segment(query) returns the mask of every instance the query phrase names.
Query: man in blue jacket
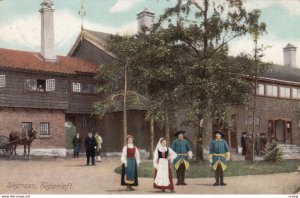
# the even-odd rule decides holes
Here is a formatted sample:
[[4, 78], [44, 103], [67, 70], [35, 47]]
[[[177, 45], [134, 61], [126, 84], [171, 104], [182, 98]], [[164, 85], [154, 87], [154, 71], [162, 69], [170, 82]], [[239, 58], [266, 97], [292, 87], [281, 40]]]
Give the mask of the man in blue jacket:
[[184, 140], [184, 135], [185, 131], [177, 131], [174, 135], [178, 138], [172, 142], [172, 150], [174, 150], [176, 152], [177, 156], [173, 161], [173, 163], [175, 167], [177, 175], [177, 181], [176, 185], [187, 185], [184, 180], [185, 180], [185, 171], [189, 168], [189, 164], [188, 159], [192, 157], [191, 156], [190, 146], [187, 140], [185, 138]]
[[224, 138], [224, 134], [221, 130], [217, 130], [215, 131], [216, 139], [211, 141], [210, 146], [209, 158], [211, 166], [215, 173], [215, 177], [216, 181], [213, 185], [215, 186], [219, 186], [219, 185], [223, 186], [227, 185], [224, 182], [223, 173], [226, 169], [226, 161], [228, 161], [230, 157], [229, 147], [228, 146], [227, 142], [222, 138]]

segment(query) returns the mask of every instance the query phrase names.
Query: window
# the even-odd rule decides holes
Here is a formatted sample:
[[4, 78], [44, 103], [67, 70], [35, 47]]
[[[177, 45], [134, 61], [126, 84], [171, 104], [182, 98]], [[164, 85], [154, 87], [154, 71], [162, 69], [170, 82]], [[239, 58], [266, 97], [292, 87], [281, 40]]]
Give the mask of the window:
[[22, 131], [24, 131], [28, 130], [32, 128], [32, 122], [22, 122]]
[[256, 90], [256, 94], [259, 95], [264, 95], [264, 93], [265, 87], [264, 89], [264, 84], [258, 84]]
[[26, 82], [26, 89], [32, 91], [55, 91], [55, 79], [46, 79], [48, 80], [40, 79], [27, 79]]
[[97, 88], [95, 84], [85, 83], [73, 82], [72, 85], [72, 91], [78, 93], [91, 93], [93, 94], [97, 92]]
[[55, 79], [49, 79], [47, 80], [46, 81], [46, 91], [55, 91]]
[[81, 92], [81, 83], [79, 83], [73, 82], [73, 92]]
[[5, 75], [0, 75], [0, 87], [5, 87], [6, 85], [6, 79]]
[[43, 135], [50, 135], [50, 130], [49, 123], [43, 122], [41, 123], [40, 124], [40, 134]]
[[[251, 115], [252, 116], [248, 116], [246, 122], [247, 125], [253, 125], [253, 116]], [[260, 117], [255, 117], [254, 121], [255, 119], [255, 125], [259, 125], [260, 123]]]
[[279, 89], [279, 93], [280, 97], [285, 98], [290, 98], [291, 94], [291, 89], [288, 87], [280, 87]]
[[278, 97], [278, 87], [275, 85], [266, 85], [267, 92], [266, 93], [267, 96], [276, 97]]
[[300, 89], [298, 88], [292, 88], [292, 98], [295, 99], [300, 99]]
[[90, 127], [94, 126], [96, 121], [94, 116], [88, 115], [83, 115], [82, 120], [82, 126], [85, 127]]

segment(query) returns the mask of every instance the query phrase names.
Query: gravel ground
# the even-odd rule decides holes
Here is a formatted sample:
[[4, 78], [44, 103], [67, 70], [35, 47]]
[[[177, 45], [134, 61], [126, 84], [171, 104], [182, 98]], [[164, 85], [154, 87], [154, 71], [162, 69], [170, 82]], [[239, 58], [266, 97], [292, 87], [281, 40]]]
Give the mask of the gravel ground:
[[[140, 185], [132, 192], [126, 192], [120, 184], [120, 176], [114, 172], [114, 169], [120, 165], [119, 158], [114, 157], [104, 158], [103, 162], [99, 163], [95, 166], [85, 166], [85, 157], [75, 159], [71, 158], [65, 159], [51, 159], [11, 160], [0, 159], [0, 170], [1, 174], [0, 187], [0, 194], [118, 194], [129, 193], [138, 194], [161, 193], [152, 188], [153, 183], [153, 179], [149, 178], [139, 178]], [[225, 182], [229, 185], [224, 187], [215, 187], [211, 185], [214, 181], [212, 174], [212, 178], [186, 179], [188, 186], [175, 186], [176, 193], [183, 194], [294, 194], [300, 185], [300, 172], [286, 173], [267, 175], [226, 177]]]

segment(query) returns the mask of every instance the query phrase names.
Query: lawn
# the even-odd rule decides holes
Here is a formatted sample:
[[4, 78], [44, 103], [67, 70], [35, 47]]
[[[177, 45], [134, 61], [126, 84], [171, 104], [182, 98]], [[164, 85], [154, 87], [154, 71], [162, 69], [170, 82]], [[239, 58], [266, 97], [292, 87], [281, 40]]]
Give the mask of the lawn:
[[[224, 174], [227, 176], [233, 176], [254, 175], [271, 174], [276, 173], [280, 173], [295, 172], [300, 164], [300, 160], [285, 160], [276, 164], [273, 164], [269, 162], [261, 161], [253, 163], [241, 161], [236, 161], [228, 162], [228, 170]], [[203, 162], [198, 162], [200, 163], [192, 162], [190, 164], [190, 169], [186, 173], [186, 178], [191, 178], [212, 177], [213, 173], [209, 165], [208, 161]], [[152, 162], [145, 162], [141, 163], [138, 169], [138, 173], [139, 177], [153, 177], [154, 171]], [[121, 173], [121, 167], [117, 167], [114, 172]], [[173, 177], [175, 177], [175, 171], [173, 167]]]

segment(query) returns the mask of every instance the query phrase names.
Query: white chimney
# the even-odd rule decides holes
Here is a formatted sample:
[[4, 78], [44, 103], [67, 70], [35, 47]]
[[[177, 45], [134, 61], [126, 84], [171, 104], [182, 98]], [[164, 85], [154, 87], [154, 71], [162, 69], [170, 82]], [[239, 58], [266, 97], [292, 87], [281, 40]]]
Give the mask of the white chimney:
[[283, 48], [284, 62], [284, 66], [296, 67], [296, 47], [293, 45], [289, 43]]
[[40, 4], [42, 8], [38, 11], [41, 13], [41, 52], [40, 52], [44, 60], [48, 62], [54, 62], [56, 61], [56, 57], [54, 45], [54, 25], [53, 14], [55, 10], [52, 8], [53, 4], [54, 3], [50, 0], [42, 0], [44, 1]]
[[151, 29], [153, 25], [154, 21], [155, 14], [147, 8], [144, 8], [144, 10], [138, 14], [137, 13], [138, 27], [138, 33], [141, 33], [143, 28], [144, 27], [148, 27], [146, 28]]

